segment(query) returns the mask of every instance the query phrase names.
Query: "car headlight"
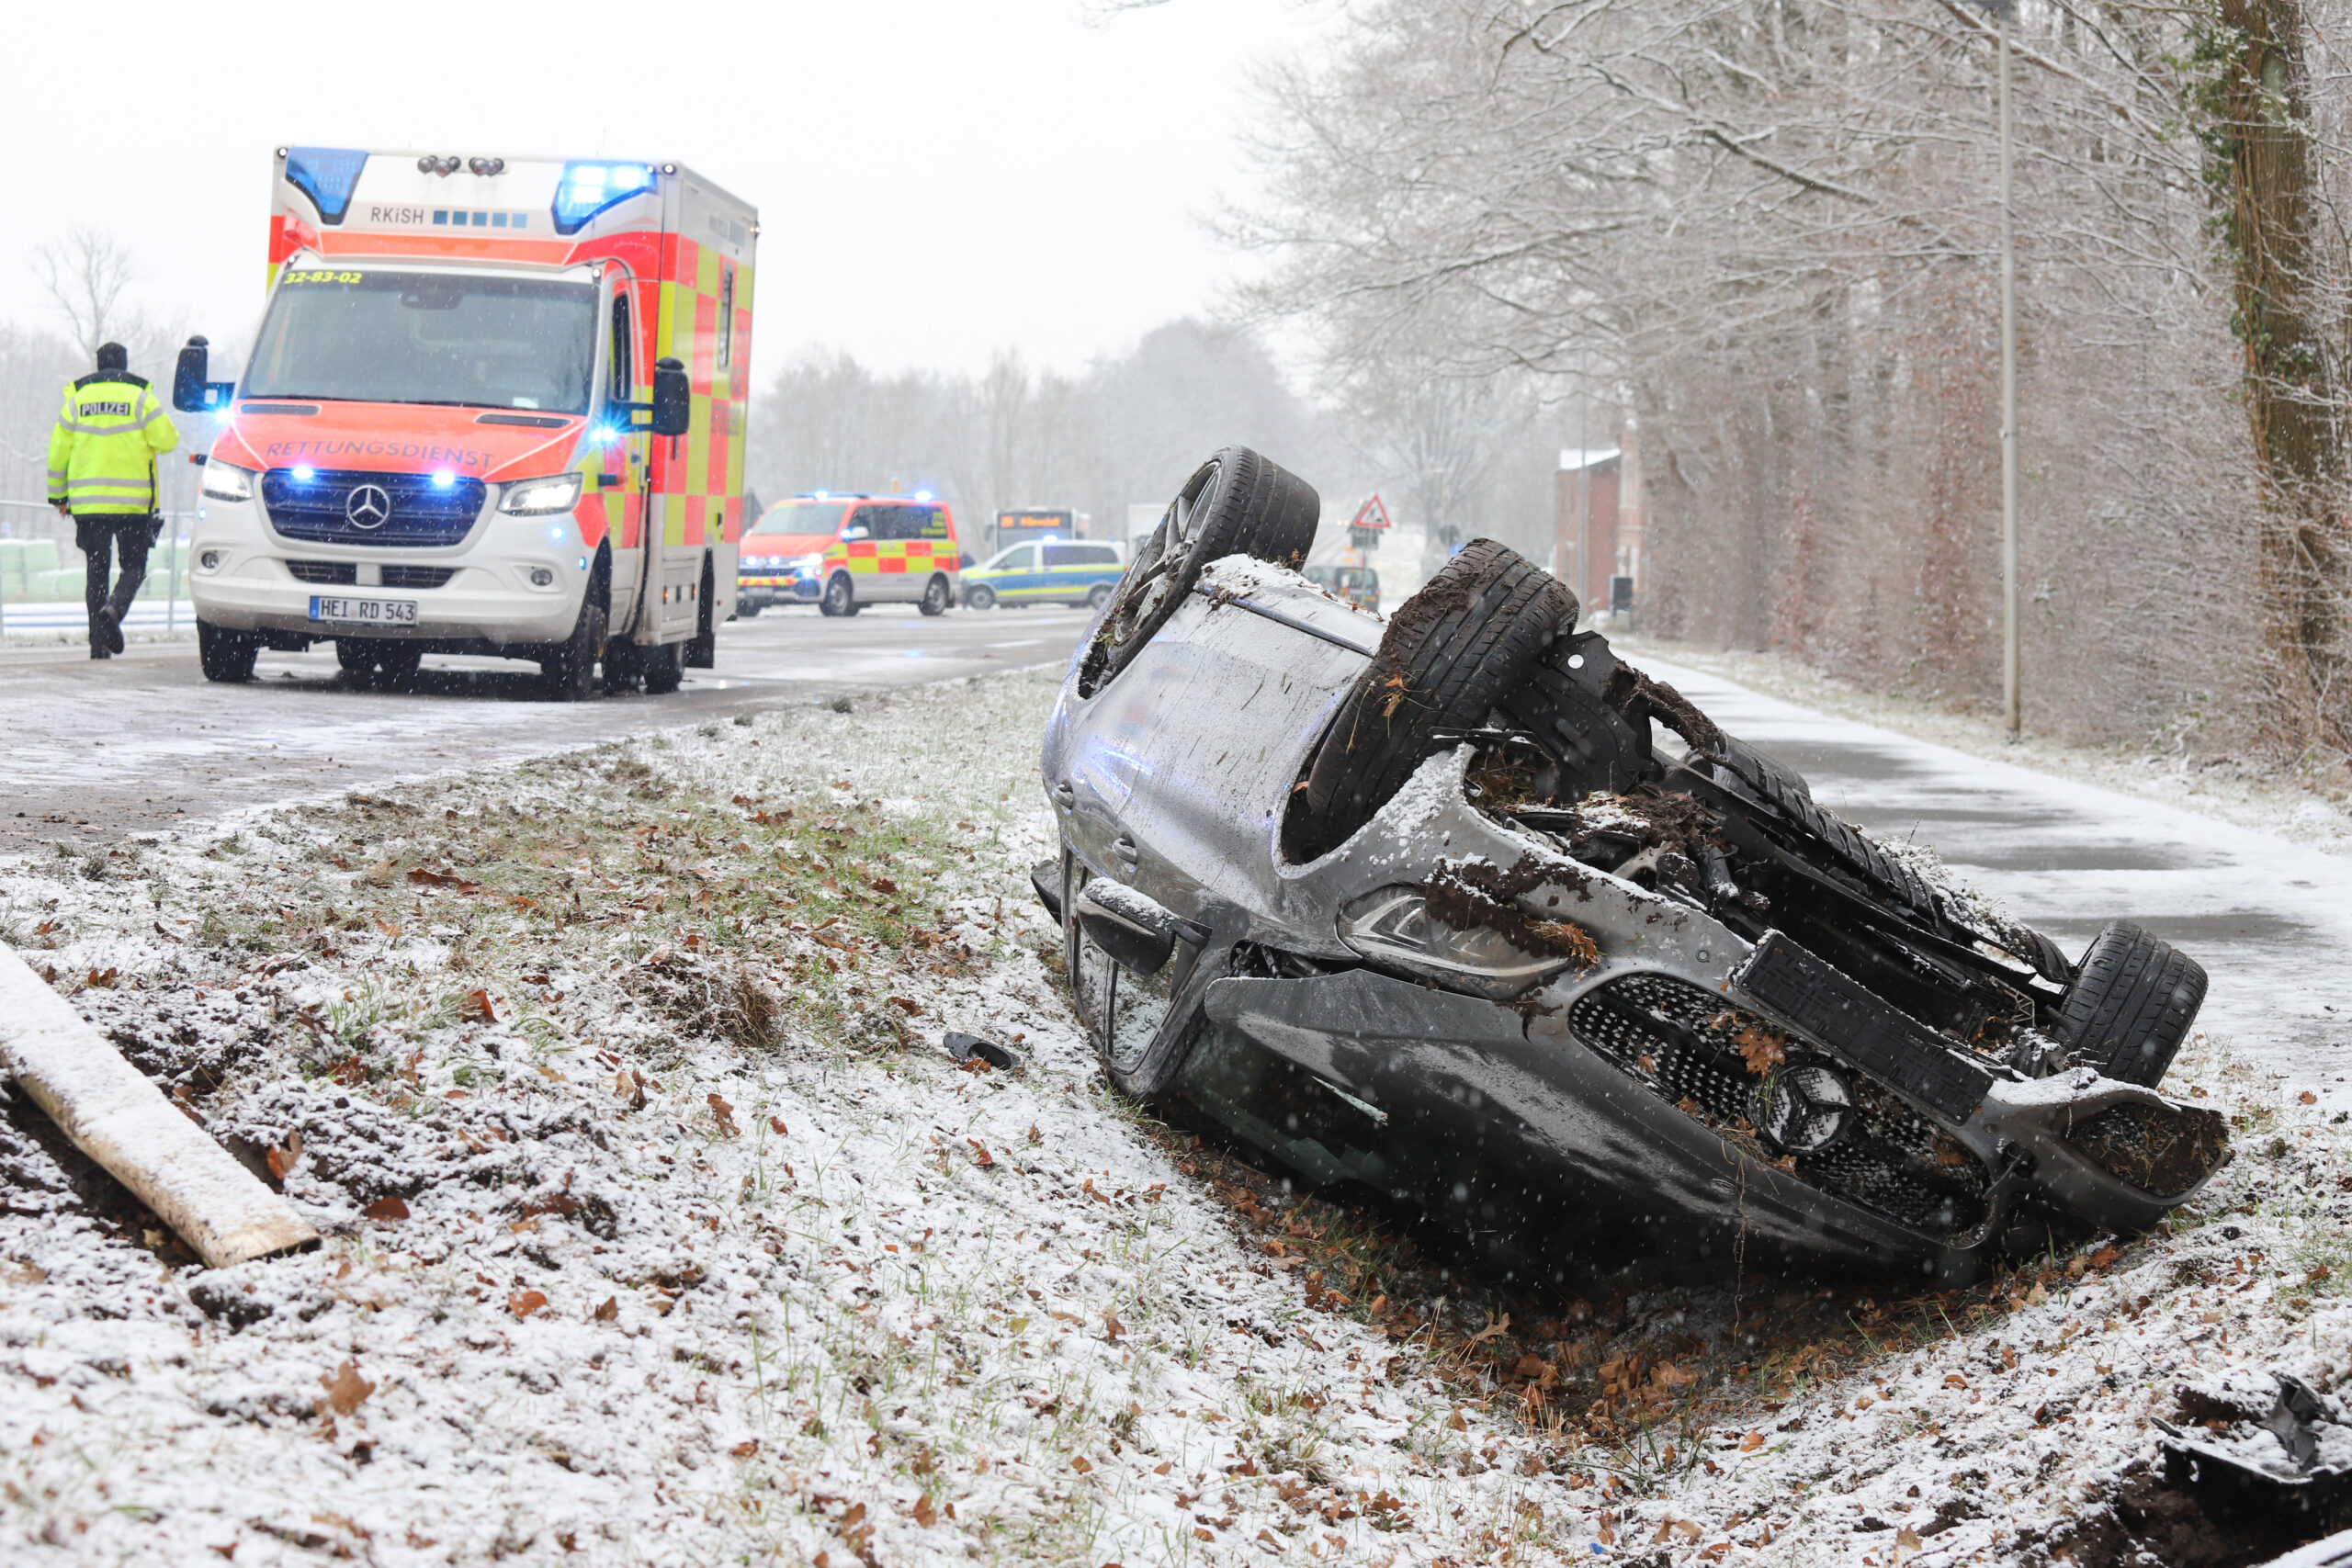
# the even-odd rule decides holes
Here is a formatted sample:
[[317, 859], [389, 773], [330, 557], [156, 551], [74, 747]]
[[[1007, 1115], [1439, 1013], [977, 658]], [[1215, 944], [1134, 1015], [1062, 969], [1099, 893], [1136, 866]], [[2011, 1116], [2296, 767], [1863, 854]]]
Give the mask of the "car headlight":
[[788, 570], [803, 573], [815, 573], [822, 570], [825, 557], [820, 552], [790, 558], [786, 564]]
[[250, 501], [253, 494], [254, 471], [215, 459], [208, 459], [204, 466], [200, 492], [207, 498], [235, 502]]
[[1396, 885], [1353, 900], [1342, 909], [1337, 932], [1343, 942], [1369, 962], [1497, 1000], [1508, 1000], [1580, 961], [1590, 963], [1589, 938], [1566, 923], [1519, 919], [1538, 941], [1567, 951], [1539, 953], [1525, 952], [1490, 926], [1457, 928], [1431, 914], [1423, 887]]
[[582, 491], [582, 475], [577, 470], [552, 476], [510, 482], [501, 501], [499, 510], [508, 514], [539, 514], [569, 511], [577, 504]]

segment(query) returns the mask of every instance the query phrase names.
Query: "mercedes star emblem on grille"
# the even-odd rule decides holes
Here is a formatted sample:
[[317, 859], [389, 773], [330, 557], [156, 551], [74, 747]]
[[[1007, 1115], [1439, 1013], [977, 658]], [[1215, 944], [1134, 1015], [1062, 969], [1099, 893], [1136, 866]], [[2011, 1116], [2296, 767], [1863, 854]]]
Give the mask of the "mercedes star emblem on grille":
[[388, 521], [391, 511], [390, 498], [385, 489], [374, 484], [361, 484], [349, 491], [345, 509], [346, 520], [352, 526], [361, 529], [375, 529]]

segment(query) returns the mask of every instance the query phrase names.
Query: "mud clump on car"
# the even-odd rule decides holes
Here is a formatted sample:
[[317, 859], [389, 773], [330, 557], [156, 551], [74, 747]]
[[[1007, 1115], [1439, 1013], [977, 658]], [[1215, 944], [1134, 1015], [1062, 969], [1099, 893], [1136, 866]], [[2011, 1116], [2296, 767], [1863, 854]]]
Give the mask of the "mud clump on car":
[[1567, 958], [1587, 969], [1600, 961], [1599, 950], [1591, 935], [1571, 921], [1529, 916], [1517, 906], [1516, 900], [1547, 883], [1580, 886], [1583, 879], [1546, 865], [1530, 853], [1507, 871], [1480, 861], [1445, 866], [1419, 886], [1430, 917], [1458, 931], [1493, 930], [1519, 950], [1532, 954]]

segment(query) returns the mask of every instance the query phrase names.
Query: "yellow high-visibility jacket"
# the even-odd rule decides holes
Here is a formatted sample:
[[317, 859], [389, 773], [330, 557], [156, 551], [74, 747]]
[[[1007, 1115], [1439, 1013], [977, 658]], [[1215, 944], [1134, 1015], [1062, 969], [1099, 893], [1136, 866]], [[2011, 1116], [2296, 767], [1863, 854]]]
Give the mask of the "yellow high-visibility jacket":
[[49, 447], [47, 490], [51, 504], [64, 503], [74, 515], [146, 515], [157, 511], [154, 458], [176, 446], [176, 432], [161, 402], [144, 379], [124, 371], [102, 371], [78, 379], [68, 389]]

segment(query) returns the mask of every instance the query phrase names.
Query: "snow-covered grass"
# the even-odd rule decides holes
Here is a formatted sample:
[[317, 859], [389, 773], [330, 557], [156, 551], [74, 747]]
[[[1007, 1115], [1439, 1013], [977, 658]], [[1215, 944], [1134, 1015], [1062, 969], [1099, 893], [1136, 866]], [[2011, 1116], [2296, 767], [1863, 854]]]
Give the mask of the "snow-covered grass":
[[[1024, 875], [1050, 849], [1032, 750], [1052, 682], [1023, 675], [729, 724], [344, 801], [259, 809], [182, 836], [22, 863], [1, 883], [10, 939], [217, 1135], [283, 1173], [286, 1191], [331, 1237], [318, 1253], [209, 1272], [80, 1165], [20, 1102], [0, 1124], [0, 1535], [12, 1560], [189, 1561], [234, 1546], [240, 1564], [345, 1552], [380, 1562], [484, 1561], [1216, 1562], [1264, 1557], [1419, 1561], [1591, 1536], [1535, 1433], [1457, 1399], [1454, 1387], [1263, 1253], [1176, 1137], [1107, 1095], [1040, 958], [1053, 937]], [[935, 1044], [948, 1028], [1014, 1043], [1029, 1058], [1022, 1076], [959, 1069]]]
[[[1154, 1563], [1632, 1560], [1826, 1563], [2103, 1561], [2144, 1521], [2153, 1416], [2180, 1416], [2180, 1388], [2277, 1364], [2332, 1385], [2352, 1346], [2346, 1130], [2200, 1036], [2171, 1084], [2233, 1111], [2240, 1158], [2164, 1235], [2082, 1247], [1967, 1290], [1743, 1279], [1737, 1290], [1641, 1291], [1603, 1279], [1554, 1296], [1485, 1279], [1404, 1215], [1295, 1192], [1248, 1152], [1170, 1125], [1107, 1092], [1063, 1005], [1053, 932], [1024, 874], [1053, 846], [1033, 761], [1051, 679], [1023, 674], [718, 725], [332, 802], [262, 807], [172, 837], [23, 861], [0, 878], [1, 931], [200, 1121], [283, 1184], [331, 1239], [315, 1254], [208, 1272], [16, 1102], [0, 1126], [0, 1556], [38, 1561], [360, 1560]], [[957, 1067], [936, 1046], [948, 1029], [986, 1034], [1027, 1055], [1021, 1076]]]

